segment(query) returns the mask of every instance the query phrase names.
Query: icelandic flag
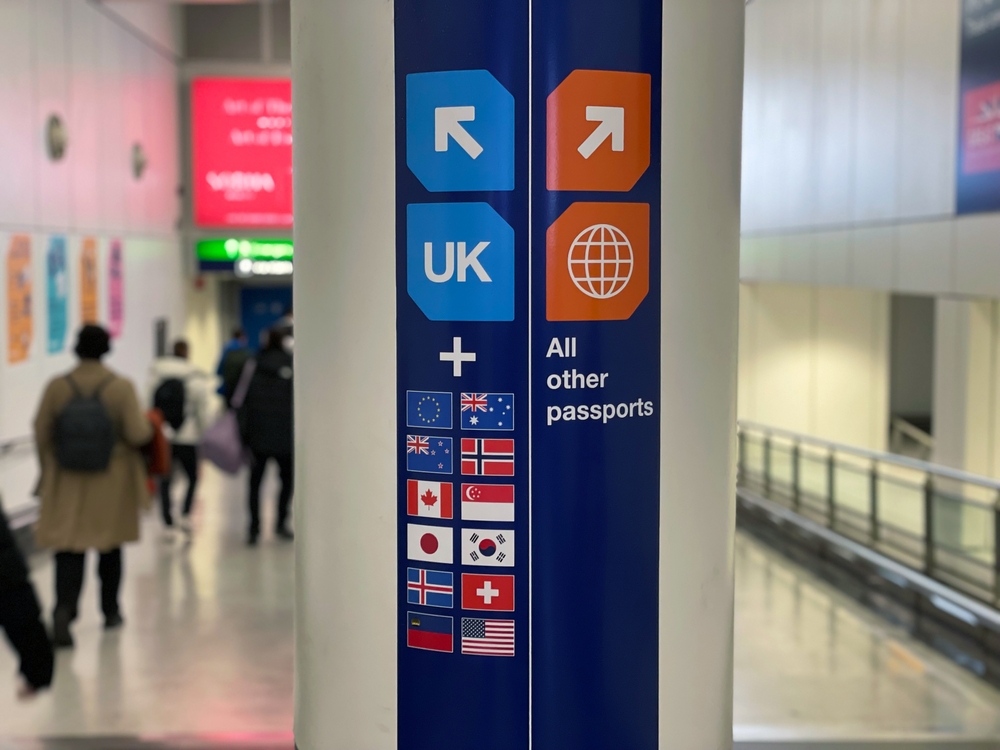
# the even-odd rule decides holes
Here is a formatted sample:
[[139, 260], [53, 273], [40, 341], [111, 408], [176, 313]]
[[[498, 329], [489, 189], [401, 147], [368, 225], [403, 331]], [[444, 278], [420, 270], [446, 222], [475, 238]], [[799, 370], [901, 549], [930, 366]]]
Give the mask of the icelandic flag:
[[407, 568], [407, 604], [444, 608], [453, 608], [454, 587], [453, 582], [453, 574], [449, 572], [429, 570], [418, 568]]
[[444, 392], [406, 391], [406, 423], [407, 427], [452, 429], [452, 393]]
[[449, 616], [430, 615], [414, 612], [407, 612], [407, 647], [449, 653], [453, 653], [453, 618]]
[[407, 471], [443, 474], [453, 474], [453, 438], [446, 437], [407, 435], [406, 442], [406, 465]]
[[514, 431], [514, 393], [462, 393], [460, 398], [461, 410], [461, 430], [471, 430]]
[[498, 484], [461, 484], [461, 514], [463, 520], [487, 521], [496, 522], [514, 522], [514, 486]]
[[499, 439], [461, 438], [461, 473], [465, 475], [486, 476], [514, 476], [514, 439]]
[[407, 515], [432, 518], [453, 519], [453, 484], [446, 482], [436, 482], [407, 479]]

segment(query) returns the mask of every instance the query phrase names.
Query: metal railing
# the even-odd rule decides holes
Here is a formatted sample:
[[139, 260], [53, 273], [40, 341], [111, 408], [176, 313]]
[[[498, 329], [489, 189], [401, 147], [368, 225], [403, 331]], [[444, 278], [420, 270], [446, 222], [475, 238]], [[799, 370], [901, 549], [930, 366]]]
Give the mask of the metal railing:
[[739, 423], [739, 482], [809, 519], [869, 547], [932, 578], [995, 605], [1000, 605], [1000, 481], [902, 456], [858, 448], [750, 422]]

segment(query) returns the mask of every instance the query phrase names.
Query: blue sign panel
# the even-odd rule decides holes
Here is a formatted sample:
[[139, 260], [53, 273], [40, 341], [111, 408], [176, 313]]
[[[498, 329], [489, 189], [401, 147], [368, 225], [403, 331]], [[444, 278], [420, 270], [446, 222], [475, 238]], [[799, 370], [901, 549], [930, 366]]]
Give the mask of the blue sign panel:
[[957, 214], [1000, 210], [1000, 0], [964, 0], [962, 14], [959, 118], [960, 124], [956, 182]]
[[515, 274], [514, 261], [514, 231], [488, 203], [443, 203], [439, 204], [412, 204], [407, 207], [407, 284], [410, 296], [429, 319], [440, 321], [510, 321], [514, 319]]
[[434, 192], [461, 191], [509, 191], [515, 188], [514, 150], [515, 146], [514, 97], [488, 70], [452, 70], [448, 71], [413, 74], [406, 76], [406, 149], [408, 165], [427, 190]]
[[479, 750], [657, 749], [658, 745], [660, 218], [661, 0], [514, 0], [499, 11], [491, 0], [395, 0], [397, 337], [398, 543], [397, 573], [398, 747], [402, 750], [475, 747]]

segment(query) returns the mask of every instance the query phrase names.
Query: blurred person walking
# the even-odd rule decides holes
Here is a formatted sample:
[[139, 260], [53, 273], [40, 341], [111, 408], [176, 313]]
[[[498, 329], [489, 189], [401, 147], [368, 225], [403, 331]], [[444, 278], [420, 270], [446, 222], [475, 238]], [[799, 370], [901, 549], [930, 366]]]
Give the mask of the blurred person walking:
[[[148, 391], [150, 405], [163, 414], [165, 434], [171, 444], [172, 464], [182, 468], [188, 479], [188, 485], [179, 526], [188, 538], [191, 534], [190, 518], [198, 483], [198, 446], [209, 419], [209, 377], [189, 361], [189, 344], [181, 339], [173, 344], [173, 355], [158, 358], [150, 368]], [[174, 529], [171, 488], [173, 476], [171, 471], [160, 479], [160, 495], [162, 519], [169, 535]]]
[[247, 544], [256, 545], [260, 534], [260, 489], [268, 460], [273, 459], [278, 466], [281, 484], [278, 502], [275, 532], [281, 539], [292, 540], [293, 534], [287, 526], [293, 490], [293, 362], [289, 336], [282, 330], [272, 329], [269, 333], [266, 345], [256, 358], [255, 366], [246, 397], [239, 412], [241, 431], [244, 442], [251, 454], [251, 468], [249, 490], [250, 525]]
[[145, 463], [139, 447], [151, 441], [154, 430], [142, 410], [133, 383], [102, 365], [101, 358], [110, 351], [110, 336], [101, 326], [87, 325], [80, 330], [75, 351], [81, 362], [69, 374], [51, 379], [45, 390], [33, 425], [41, 472], [38, 491], [42, 504], [35, 537], [39, 546], [55, 550], [55, 578], [56, 600], [53, 618], [53, 644], [60, 648], [74, 645], [69, 626], [77, 617], [87, 550], [99, 551], [100, 600], [106, 630], [123, 625], [118, 596], [122, 574], [122, 544], [139, 540], [139, 514], [147, 499]]
[[217, 393], [225, 399], [226, 406], [230, 406], [241, 374], [246, 363], [252, 355], [245, 330], [238, 326], [233, 330], [231, 339], [223, 346], [216, 374], [221, 380]]
[[9, 527], [6, 516], [0, 506], [0, 627], [6, 634], [8, 641], [20, 657], [19, 671], [23, 681], [18, 692], [20, 698], [28, 698], [51, 684], [54, 666], [53, 649], [44, 625], [41, 620], [41, 609], [33, 586], [30, 581], [26, 562]]

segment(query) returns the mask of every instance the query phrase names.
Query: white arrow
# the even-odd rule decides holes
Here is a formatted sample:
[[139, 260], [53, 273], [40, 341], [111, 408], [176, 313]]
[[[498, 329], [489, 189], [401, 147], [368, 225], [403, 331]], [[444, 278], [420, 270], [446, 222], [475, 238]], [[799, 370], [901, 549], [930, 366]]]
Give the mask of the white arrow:
[[460, 123], [475, 121], [475, 106], [459, 106], [457, 107], [445, 107], [435, 108], [435, 152], [446, 152], [449, 148], [449, 135], [460, 146], [465, 150], [472, 159], [476, 159], [483, 151], [483, 147], [470, 135]]
[[578, 150], [585, 159], [589, 159], [600, 146], [610, 137], [612, 152], [624, 152], [625, 120], [625, 111], [624, 107], [588, 106], [586, 110], [586, 119], [590, 122], [601, 122], [588, 138], [579, 146]]

